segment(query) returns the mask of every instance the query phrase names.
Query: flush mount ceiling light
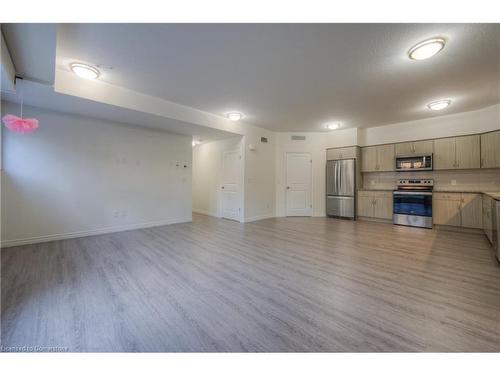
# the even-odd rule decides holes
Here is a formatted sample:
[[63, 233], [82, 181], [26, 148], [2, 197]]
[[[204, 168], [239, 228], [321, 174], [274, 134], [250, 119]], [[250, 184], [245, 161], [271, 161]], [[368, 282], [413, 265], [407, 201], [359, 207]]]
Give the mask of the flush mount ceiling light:
[[329, 123], [325, 125], [325, 129], [326, 128], [329, 130], [335, 130], [340, 128], [340, 123]]
[[229, 120], [234, 121], [238, 121], [242, 119], [243, 118], [243, 114], [239, 112], [230, 112], [226, 114], [226, 116]]
[[429, 103], [427, 106], [430, 109], [436, 111], [442, 110], [449, 106], [451, 104], [451, 100], [449, 99], [442, 99], [444, 100], [440, 100]]
[[439, 52], [444, 48], [445, 44], [445, 39], [440, 37], [435, 37], [437, 38], [432, 38], [421, 42], [412, 47], [408, 52], [409, 58], [415, 60], [422, 60], [427, 59], [433, 56]]
[[80, 77], [86, 79], [95, 79], [99, 77], [100, 73], [100, 71], [96, 68], [92, 66], [82, 63], [71, 63], [70, 66], [71, 71]]

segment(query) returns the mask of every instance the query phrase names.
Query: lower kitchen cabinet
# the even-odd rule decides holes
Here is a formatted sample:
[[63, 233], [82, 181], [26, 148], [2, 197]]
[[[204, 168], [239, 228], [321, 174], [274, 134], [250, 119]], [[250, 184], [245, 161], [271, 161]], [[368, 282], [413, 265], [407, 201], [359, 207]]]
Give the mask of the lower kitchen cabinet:
[[493, 244], [493, 216], [494, 200], [488, 196], [483, 194], [482, 199], [482, 213], [483, 229], [489, 241]]
[[482, 213], [482, 203], [481, 194], [469, 193], [447, 193], [435, 192], [433, 195], [433, 223], [439, 225], [444, 225], [471, 228], [482, 228], [483, 224]]
[[461, 206], [461, 227], [474, 228], [481, 229], [483, 225], [482, 222], [482, 195], [473, 193], [462, 193]]
[[368, 191], [364, 190], [358, 192], [358, 216], [374, 218], [385, 219], [392, 219], [393, 208], [392, 193], [391, 191]]

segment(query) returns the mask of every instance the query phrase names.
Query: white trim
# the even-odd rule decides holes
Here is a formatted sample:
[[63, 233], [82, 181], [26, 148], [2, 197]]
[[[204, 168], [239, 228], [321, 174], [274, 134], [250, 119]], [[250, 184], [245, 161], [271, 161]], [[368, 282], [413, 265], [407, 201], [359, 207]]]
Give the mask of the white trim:
[[194, 213], [202, 214], [203, 215], [215, 217], [219, 218], [218, 214], [216, 213], [201, 209], [197, 209], [193, 208], [192, 211]]
[[191, 222], [193, 217], [185, 217], [183, 218], [175, 218], [157, 221], [144, 222], [104, 228], [58, 234], [47, 235], [27, 238], [8, 240], [1, 241], [1, 248], [30, 244], [47, 242], [89, 236], [139, 229], [180, 223]]
[[272, 218], [275, 218], [275, 215], [271, 213], [266, 214], [260, 215], [259, 215], [248, 218], [246, 218], [241, 222], [243, 223], [247, 223], [260, 220]]

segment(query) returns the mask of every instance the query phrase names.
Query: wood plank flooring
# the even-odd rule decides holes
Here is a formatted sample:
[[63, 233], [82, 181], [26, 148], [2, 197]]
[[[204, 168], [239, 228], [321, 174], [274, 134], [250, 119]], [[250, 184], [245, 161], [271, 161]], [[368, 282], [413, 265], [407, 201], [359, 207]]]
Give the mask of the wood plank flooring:
[[239, 352], [251, 351], [288, 352], [471, 351], [500, 351], [500, 268], [486, 239], [480, 235], [401, 227], [380, 223], [317, 218], [279, 218], [244, 224], [195, 214], [193, 222], [140, 230], [3, 249], [1, 255], [1, 343], [3, 351], [16, 347], [61, 347], [71, 351], [176, 352], [180, 351]]

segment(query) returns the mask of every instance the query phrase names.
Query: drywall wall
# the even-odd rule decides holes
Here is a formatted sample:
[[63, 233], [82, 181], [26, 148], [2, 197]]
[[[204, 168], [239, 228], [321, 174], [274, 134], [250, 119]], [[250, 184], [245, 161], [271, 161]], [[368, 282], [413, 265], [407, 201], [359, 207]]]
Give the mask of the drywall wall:
[[[222, 159], [224, 151], [239, 150], [241, 155], [243, 151], [243, 141], [241, 136], [228, 139], [203, 143], [193, 147], [193, 166], [192, 189], [193, 212], [219, 217], [221, 216], [221, 202], [220, 189], [222, 182]], [[240, 187], [240, 199], [241, 209], [243, 206], [243, 168], [244, 164], [242, 160], [241, 164]]]
[[[275, 152], [275, 133], [262, 129], [251, 127], [247, 131], [243, 139], [244, 143], [244, 148], [243, 157], [245, 162], [244, 167], [244, 204], [243, 213], [244, 221], [248, 222], [276, 216], [275, 215], [275, 163], [276, 159]], [[262, 143], [260, 137], [267, 137], [268, 143]]]
[[362, 146], [418, 140], [425, 139], [482, 133], [493, 130], [500, 129], [500, 104], [474, 111], [436, 117], [415, 121], [388, 125], [358, 130], [358, 145]]
[[[275, 216], [275, 153], [274, 136], [271, 132], [260, 129], [249, 128], [246, 136], [217, 141], [207, 142], [194, 147], [193, 152], [193, 211], [217, 217], [221, 217], [221, 209], [220, 192], [222, 165], [222, 151], [240, 149], [242, 159], [240, 175], [241, 181], [241, 216], [240, 221], [247, 222], [258, 220]], [[261, 137], [267, 137], [268, 143], [261, 142]]]
[[[41, 126], [34, 134], [24, 135], [3, 132], [2, 222], [2, 246], [71, 237], [180, 222], [191, 221], [191, 159], [192, 155], [191, 138], [139, 127], [135, 127], [75, 116], [24, 106], [25, 117], [38, 117]], [[4, 110], [8, 111], [13, 104], [7, 103]]]

